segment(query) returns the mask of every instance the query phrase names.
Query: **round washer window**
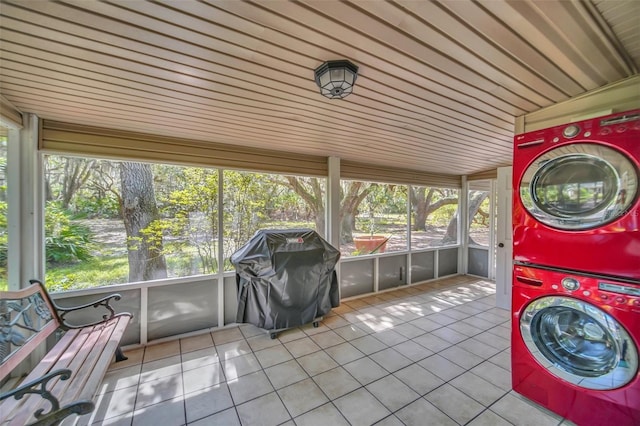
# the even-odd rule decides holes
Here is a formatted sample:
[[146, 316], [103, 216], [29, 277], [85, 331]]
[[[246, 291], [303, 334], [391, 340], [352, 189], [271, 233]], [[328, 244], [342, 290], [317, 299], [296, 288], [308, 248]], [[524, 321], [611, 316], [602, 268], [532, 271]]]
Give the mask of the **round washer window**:
[[524, 207], [539, 221], [553, 227], [570, 230], [577, 230], [593, 228], [615, 220], [625, 213], [635, 200], [638, 183], [637, 171], [632, 162], [621, 153], [605, 146], [592, 144], [573, 144], [559, 147], [544, 154], [528, 167], [523, 175], [520, 185], [520, 194]]
[[579, 386], [592, 389], [613, 389], [624, 385], [634, 378], [638, 369], [638, 353], [633, 341], [624, 328], [612, 317], [603, 311], [583, 301], [566, 297], [544, 297], [529, 304], [521, 317], [520, 326], [521, 334], [528, 348], [537, 361], [555, 375]]

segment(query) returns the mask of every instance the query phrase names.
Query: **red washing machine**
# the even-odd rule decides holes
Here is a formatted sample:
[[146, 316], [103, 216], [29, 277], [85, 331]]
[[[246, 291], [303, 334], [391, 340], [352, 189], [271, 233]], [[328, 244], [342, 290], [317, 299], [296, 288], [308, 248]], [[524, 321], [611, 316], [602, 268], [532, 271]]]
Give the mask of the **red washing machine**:
[[625, 112], [518, 135], [514, 139], [513, 183], [514, 191], [513, 218], [513, 251], [515, 264], [551, 267], [582, 273], [590, 273], [640, 284], [640, 199], [638, 186], [640, 165], [640, 109]]
[[512, 307], [513, 317], [512, 340], [512, 377], [514, 390], [581, 426], [599, 426], [610, 425], [623, 426], [640, 425], [640, 375], [638, 371], [638, 360], [640, 329], [640, 287], [629, 283], [551, 270], [515, 265], [514, 272]]

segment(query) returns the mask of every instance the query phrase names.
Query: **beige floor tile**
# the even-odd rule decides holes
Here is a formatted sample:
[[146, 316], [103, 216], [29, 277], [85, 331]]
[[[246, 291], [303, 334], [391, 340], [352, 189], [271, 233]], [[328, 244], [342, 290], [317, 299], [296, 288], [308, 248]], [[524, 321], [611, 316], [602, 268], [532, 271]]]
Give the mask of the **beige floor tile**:
[[180, 340], [181, 353], [186, 353], [206, 348], [213, 347], [214, 345], [213, 339], [211, 333], [205, 333], [200, 335], [199, 335], [181, 339]]
[[484, 379], [476, 375], [468, 371], [450, 381], [449, 384], [461, 391], [486, 407], [489, 406], [504, 396], [506, 391], [496, 386]]
[[242, 376], [261, 370], [261, 366], [258, 360], [254, 354], [251, 353], [223, 361], [222, 365], [226, 379], [230, 381]]
[[183, 372], [182, 378], [183, 376], [184, 390], [185, 394], [194, 392], [202, 389], [209, 388], [225, 381], [225, 377], [221, 363], [213, 363], [215, 364], [210, 364]]
[[190, 423], [206, 417], [234, 406], [227, 384], [223, 382], [211, 387], [202, 389], [198, 391], [186, 394], [184, 399], [186, 410], [187, 422]]
[[487, 359], [495, 355], [505, 348], [500, 349], [482, 342], [475, 337], [469, 339], [459, 343], [458, 346], [484, 359]]
[[96, 423], [101, 426], [131, 426], [132, 423], [133, 413], [129, 413], [129, 414], [122, 416], [105, 419], [101, 421]]
[[110, 364], [109, 369], [112, 370], [122, 368], [126, 368], [134, 365], [138, 365], [142, 364], [145, 351], [145, 347], [141, 348], [130, 350], [125, 351], [124, 354], [127, 358], [127, 360], [116, 362], [115, 361]]
[[265, 369], [265, 372], [273, 386], [276, 390], [305, 379], [309, 377], [302, 367], [294, 359]]
[[133, 386], [137, 386], [140, 380], [141, 366], [140, 364], [129, 367], [107, 371], [103, 380], [97, 391], [97, 394], [101, 394]]
[[489, 357], [489, 361], [493, 363], [510, 372], [511, 372], [511, 361], [510, 348], [505, 350], [490, 358]]
[[300, 328], [292, 328], [294, 329], [289, 329], [282, 332], [278, 334], [278, 339], [281, 343], [285, 343], [303, 338], [308, 337], [306, 333]]
[[263, 369], [271, 366], [285, 362], [293, 358], [287, 349], [282, 345], [278, 345], [273, 347], [265, 349], [255, 352], [255, 355]]
[[504, 323], [500, 325], [487, 330], [488, 332], [496, 335], [501, 337], [506, 340], [510, 340], [511, 336], [511, 322], [510, 321]]
[[379, 426], [404, 426], [404, 423], [398, 419], [395, 415], [391, 415], [378, 422], [374, 425]]
[[329, 330], [324, 332], [315, 334], [310, 336], [310, 337], [319, 347], [323, 348], [327, 348], [341, 344], [346, 342], [344, 339], [332, 330]]
[[450, 317], [451, 316], [446, 315], [447, 311], [448, 310], [444, 310], [444, 311], [436, 313], [433, 314], [428, 316], [429, 319], [442, 325], [442, 326], [446, 326], [453, 323], [458, 321], [458, 319]]
[[407, 426], [424, 426], [428, 424], [430, 425], [447, 426], [458, 426], [458, 424], [432, 404], [423, 398], [421, 398], [395, 413], [395, 415]]
[[312, 336], [316, 334], [323, 333], [330, 331], [331, 329], [327, 326], [321, 322], [317, 321], [315, 321], [316, 324], [317, 322], [317, 326], [314, 326], [314, 322], [303, 325], [303, 326], [299, 327], [309, 336]]
[[347, 302], [343, 301], [344, 302], [341, 302], [340, 306], [332, 308], [332, 312], [341, 315], [348, 312], [355, 310], [348, 305], [347, 306]]
[[145, 348], [144, 357], [143, 359], [144, 363], [180, 354], [180, 347], [179, 340], [174, 340], [176, 341], [172, 341], [159, 344], [150, 345]]
[[100, 422], [106, 419], [115, 418], [126, 416], [132, 417], [138, 392], [136, 385], [99, 395], [94, 398], [95, 408], [91, 415], [91, 423]]
[[275, 392], [270, 393], [240, 405], [236, 406], [240, 421], [243, 426], [251, 426], [255, 425], [264, 426], [274, 426], [279, 425], [291, 418], [282, 402]]
[[242, 333], [240, 327], [231, 327], [220, 330], [217, 330], [212, 333], [212, 337], [215, 345], [218, 346], [226, 344], [232, 342], [242, 340], [246, 337]]
[[185, 413], [184, 404], [182, 398], [178, 398], [138, 409], [134, 412], [132, 426], [155, 426], [159, 425], [168, 426], [180, 426], [185, 424]]
[[296, 417], [330, 401], [311, 378], [309, 378], [286, 387], [279, 390], [277, 392], [291, 416]]
[[477, 335], [483, 333], [483, 330], [461, 321], [459, 321], [450, 325], [447, 327], [468, 337], [472, 337]]
[[420, 318], [410, 322], [408, 324], [412, 325], [426, 332], [430, 332], [442, 327], [442, 325], [436, 322], [429, 319], [429, 317], [423, 317], [425, 318]]
[[348, 342], [335, 346], [330, 347], [325, 349], [325, 352], [329, 354], [338, 364], [342, 365], [360, 358], [364, 357], [365, 355]]
[[417, 364], [414, 364], [395, 372], [394, 375], [396, 377], [415, 391], [420, 395], [423, 396], [445, 383], [441, 378], [426, 370]]
[[334, 333], [335, 332], [346, 340], [348, 341], [365, 336], [368, 334], [367, 332], [353, 324], [345, 326], [334, 329]]
[[327, 403], [294, 419], [297, 426], [350, 426], [346, 419], [342, 416], [336, 407], [331, 403]]
[[396, 411], [416, 400], [421, 396], [397, 378], [392, 375], [389, 375], [367, 385], [366, 389], [388, 408], [392, 412]]
[[367, 357], [345, 364], [343, 367], [359, 382], [364, 386], [389, 374], [389, 372], [387, 371], [372, 360]]
[[326, 326], [333, 330], [334, 329], [342, 327], [349, 325], [349, 322], [345, 320], [345, 319], [338, 315], [335, 315], [324, 319], [323, 322]]
[[445, 381], [448, 381], [465, 372], [465, 369], [445, 358], [437, 354], [418, 362], [418, 365]]
[[295, 358], [296, 358], [319, 351], [321, 348], [312, 340], [308, 337], [304, 337], [304, 338], [284, 343], [284, 345]]
[[180, 354], [144, 363], [141, 368], [140, 382], [144, 382], [158, 379], [163, 377], [181, 373], [182, 372], [181, 359]]
[[370, 355], [369, 357], [389, 372], [394, 372], [409, 365], [414, 362], [407, 358], [397, 351], [392, 348], [388, 348]]
[[220, 345], [216, 345], [216, 350], [220, 361], [228, 360], [233, 358], [251, 353], [252, 351], [248, 344], [245, 340], [241, 340]]
[[363, 300], [361, 299], [353, 299], [343, 302], [343, 304], [354, 310], [359, 310], [360, 308], [364, 308], [370, 306], [370, 305]]
[[430, 333], [452, 344], [456, 344], [462, 342], [470, 337], [453, 329], [449, 326], [446, 326], [433, 331]]
[[435, 335], [431, 332], [417, 337], [413, 341], [432, 351], [433, 352], [439, 352], [453, 345], [445, 340]]
[[493, 333], [489, 329], [489, 331], [484, 332], [472, 337], [477, 340], [485, 344], [495, 348], [501, 351], [510, 347], [510, 340]]
[[220, 359], [216, 350], [215, 347], [208, 347], [206, 348], [186, 353], [183, 353], [181, 357], [182, 361], [182, 367], [183, 371], [185, 371], [196, 368], [220, 362]]
[[512, 384], [512, 380], [510, 372], [498, 366], [490, 361], [485, 361], [469, 371], [482, 378], [497, 387], [505, 391], [511, 390]]
[[388, 346], [375, 338], [373, 335], [369, 335], [351, 340], [350, 343], [363, 353], [367, 355], [380, 351], [387, 348]]
[[369, 424], [384, 426], [433, 424], [438, 425], [468, 424], [472, 426], [531, 425], [551, 425], [576, 426], [511, 391], [510, 311], [495, 308], [495, 284], [468, 277], [451, 277], [447, 279], [382, 293], [363, 301], [352, 299], [354, 309], [344, 303], [324, 318], [318, 329], [309, 324], [280, 332], [277, 339], [270, 339], [265, 330], [246, 324], [127, 352], [129, 361], [112, 364], [96, 396], [97, 408], [90, 416], [100, 425], [164, 424], [217, 425], [261, 424], [266, 423], [283, 426]]
[[319, 351], [296, 359], [304, 369], [310, 376], [314, 376], [334, 368], [338, 366], [338, 365], [329, 355], [322, 351]]
[[215, 425], [232, 426], [242, 426], [239, 419], [235, 408], [231, 408], [194, 422], [190, 423], [189, 426], [211, 426]]
[[274, 389], [266, 375], [263, 371], [258, 371], [227, 382], [228, 385], [235, 404], [238, 405], [263, 395], [273, 392]]
[[484, 361], [485, 359], [470, 352], [461, 347], [459, 343], [459, 345], [453, 346], [442, 351], [438, 353], [443, 357], [459, 365], [464, 369], [470, 369]]
[[424, 330], [410, 323], [404, 323], [394, 327], [393, 330], [409, 339], [412, 339], [426, 333]]
[[267, 332], [263, 329], [258, 327], [252, 324], [242, 324], [238, 327], [245, 339], [248, 338], [266, 333]]
[[139, 385], [136, 401], [135, 408], [137, 410], [156, 404], [183, 396], [183, 385], [182, 374], [176, 374], [144, 382]]
[[486, 410], [471, 421], [467, 426], [512, 426], [512, 424], [492, 411], [490, 410]]
[[411, 360], [415, 362], [419, 361], [433, 354], [433, 352], [426, 348], [410, 340], [399, 344], [392, 347], [404, 356]]
[[512, 391], [494, 404], [490, 409], [501, 417], [515, 425], [522, 426], [545, 426], [558, 425], [561, 419], [560, 417], [524, 398], [516, 394]]
[[356, 380], [341, 366], [315, 376], [313, 379], [323, 392], [332, 400], [336, 399], [361, 387], [361, 384]]
[[482, 330], [482, 331], [486, 331], [491, 329], [495, 327], [496, 325], [481, 318], [476, 315], [473, 316], [468, 318], [461, 321], [463, 323], [468, 324], [472, 326]]
[[371, 425], [392, 413], [364, 388], [361, 388], [335, 400], [334, 403], [344, 417], [353, 425]]
[[465, 424], [482, 412], [486, 408], [473, 399], [449, 384], [445, 384], [427, 394], [424, 398], [447, 415], [460, 424]]
[[388, 346], [392, 346], [408, 340], [406, 336], [397, 332], [395, 328], [374, 334], [374, 337], [382, 342]]
[[270, 334], [265, 333], [265, 334], [258, 335], [245, 339], [253, 351], [257, 351], [278, 345], [282, 343], [277, 339], [271, 339]]

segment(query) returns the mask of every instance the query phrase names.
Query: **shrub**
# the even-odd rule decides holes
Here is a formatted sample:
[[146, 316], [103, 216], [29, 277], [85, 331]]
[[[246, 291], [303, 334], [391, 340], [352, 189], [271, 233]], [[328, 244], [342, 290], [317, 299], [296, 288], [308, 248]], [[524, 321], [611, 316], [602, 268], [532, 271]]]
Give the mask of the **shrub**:
[[56, 203], [48, 203], [45, 212], [45, 234], [46, 256], [47, 261], [51, 263], [61, 264], [77, 261], [85, 261], [91, 258], [91, 249], [93, 241], [90, 229], [86, 226], [73, 221], [71, 215], [62, 209]]

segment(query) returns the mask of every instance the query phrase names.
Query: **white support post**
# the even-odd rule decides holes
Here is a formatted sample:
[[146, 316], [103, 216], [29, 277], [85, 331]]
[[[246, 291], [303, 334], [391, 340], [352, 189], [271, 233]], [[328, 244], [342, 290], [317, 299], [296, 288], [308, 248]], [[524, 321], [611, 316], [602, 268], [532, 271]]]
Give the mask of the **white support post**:
[[218, 327], [223, 327], [225, 324], [225, 315], [224, 272], [224, 219], [224, 171], [220, 168], [218, 171], [218, 215], [217, 219], [218, 223], [217, 249], [218, 253], [217, 259], [218, 265], [217, 281], [218, 289]]
[[458, 231], [458, 235], [460, 246], [460, 250], [458, 254], [458, 273], [467, 274], [468, 270], [468, 243], [469, 239], [468, 234], [469, 229], [468, 218], [469, 214], [468, 209], [468, 196], [469, 190], [467, 178], [466, 176], [462, 176], [462, 180], [461, 193], [459, 198]]

